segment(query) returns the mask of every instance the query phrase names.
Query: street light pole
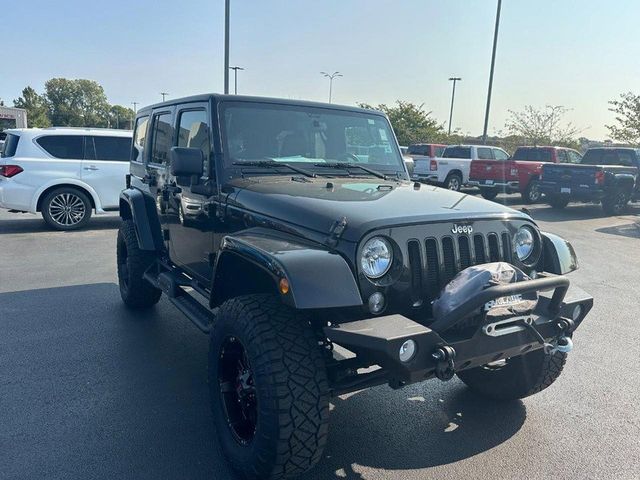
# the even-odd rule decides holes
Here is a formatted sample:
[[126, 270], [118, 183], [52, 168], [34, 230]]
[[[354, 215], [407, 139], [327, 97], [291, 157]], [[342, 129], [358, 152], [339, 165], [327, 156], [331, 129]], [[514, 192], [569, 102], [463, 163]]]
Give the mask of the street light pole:
[[137, 112], [137, 106], [139, 102], [134, 101], [130, 103], [133, 105], [134, 109], [134, 114], [138, 113]]
[[498, 0], [493, 43], [490, 73], [488, 90], [486, 107], [484, 123], [483, 136], [483, 144], [486, 144], [490, 106], [494, 71], [495, 63], [496, 51], [499, 27], [502, 0]]
[[225, 34], [224, 57], [224, 93], [227, 94], [229, 93], [229, 38], [230, 16], [230, 0], [225, 0]]
[[164, 103], [166, 96], [169, 94], [166, 92], [162, 92], [160, 93], [162, 96], [162, 100]]
[[237, 66], [232, 66], [234, 67], [229, 67], [230, 70], [234, 70], [234, 94], [238, 95], [237, 94], [237, 80], [238, 70], [245, 70], [244, 68]]
[[330, 82], [329, 95], [329, 103], [333, 102], [332, 101], [332, 83], [334, 78], [336, 77], [340, 77], [344, 76], [337, 71], [332, 74], [329, 74], [325, 72], [320, 72], [323, 76], [329, 78]]
[[448, 135], [451, 135], [452, 122], [452, 118], [454, 103], [456, 84], [457, 81], [462, 81], [461, 77], [452, 77], [448, 79], [450, 80], [448, 81], [453, 81], [453, 85], [451, 102], [450, 113], [448, 129]]

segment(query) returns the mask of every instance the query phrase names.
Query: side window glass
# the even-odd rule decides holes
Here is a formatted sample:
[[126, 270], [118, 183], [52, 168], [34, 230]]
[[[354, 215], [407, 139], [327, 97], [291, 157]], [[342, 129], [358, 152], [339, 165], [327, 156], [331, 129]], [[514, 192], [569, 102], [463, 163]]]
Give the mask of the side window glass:
[[131, 150], [131, 139], [127, 137], [92, 136], [87, 138], [92, 138], [95, 151], [95, 160], [114, 161], [120, 161], [127, 162], [129, 159], [129, 153]]
[[209, 158], [211, 149], [210, 144], [210, 130], [207, 112], [204, 110], [196, 110], [192, 111], [184, 111], [180, 113], [179, 122], [177, 146], [181, 147], [194, 148], [200, 149], [203, 153], [204, 163], [204, 172], [209, 172]]
[[566, 163], [568, 162], [567, 151], [565, 150], [560, 149], [556, 151], [559, 163]]
[[131, 161], [142, 163], [144, 159], [143, 153], [148, 130], [149, 118], [147, 115], [142, 117], [138, 117], [135, 124], [133, 138], [131, 153]]
[[173, 128], [171, 124], [171, 113], [164, 113], [155, 117], [153, 129], [153, 135], [152, 139], [153, 143], [151, 155], [151, 163], [160, 164], [169, 164], [169, 152], [172, 145], [173, 132]]
[[568, 151], [567, 153], [569, 158], [569, 162], [575, 164], [580, 163], [581, 157], [577, 152], [573, 151]]
[[480, 147], [477, 149], [478, 159], [492, 159], [494, 158], [491, 152], [491, 148], [486, 148]]
[[496, 160], [505, 160], [509, 158], [508, 154], [502, 150], [500, 149], [493, 149], [493, 153]]
[[62, 159], [72, 159], [83, 160], [83, 149], [84, 137], [80, 135], [48, 135], [40, 137], [36, 140], [37, 144], [41, 146], [47, 153], [54, 157]]
[[620, 151], [618, 154], [618, 161], [620, 165], [627, 166], [634, 166], [633, 160], [631, 152], [625, 151]]
[[445, 147], [436, 147], [435, 150], [435, 157], [441, 157], [444, 151]]

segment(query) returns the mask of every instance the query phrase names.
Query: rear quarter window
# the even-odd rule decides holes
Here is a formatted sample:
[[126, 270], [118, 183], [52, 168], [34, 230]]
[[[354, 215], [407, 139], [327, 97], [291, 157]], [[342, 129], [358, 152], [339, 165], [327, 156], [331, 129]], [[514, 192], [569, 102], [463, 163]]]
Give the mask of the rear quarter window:
[[126, 137], [92, 136], [86, 136], [86, 159], [109, 161], [117, 161], [128, 162], [131, 150], [131, 139]]
[[20, 139], [20, 135], [11, 134], [7, 134], [5, 140], [4, 147], [1, 156], [2, 158], [9, 157], [13, 157], [16, 153], [18, 144]]
[[47, 153], [56, 158], [65, 159], [83, 159], [83, 136], [79, 135], [48, 135], [37, 138], [35, 142], [47, 152]]

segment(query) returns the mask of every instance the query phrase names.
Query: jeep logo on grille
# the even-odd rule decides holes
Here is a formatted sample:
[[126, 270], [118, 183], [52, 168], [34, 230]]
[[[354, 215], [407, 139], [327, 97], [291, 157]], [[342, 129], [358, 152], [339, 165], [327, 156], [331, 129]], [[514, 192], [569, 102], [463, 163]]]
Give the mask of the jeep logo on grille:
[[454, 224], [451, 230], [453, 234], [471, 234], [473, 231], [473, 227], [470, 225], [462, 225]]

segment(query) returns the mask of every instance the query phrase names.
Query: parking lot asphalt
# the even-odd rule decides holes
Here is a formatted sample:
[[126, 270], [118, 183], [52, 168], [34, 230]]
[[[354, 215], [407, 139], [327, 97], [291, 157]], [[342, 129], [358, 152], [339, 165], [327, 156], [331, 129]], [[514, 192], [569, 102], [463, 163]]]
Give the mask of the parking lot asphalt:
[[[0, 221], [0, 479], [222, 479], [233, 478], [217, 446], [209, 409], [206, 379], [207, 339], [164, 298], [149, 314], [131, 313], [120, 302], [115, 271], [116, 216], [96, 217], [84, 232], [49, 232], [40, 217], [2, 212]], [[635, 479], [640, 478], [640, 338], [638, 282], [640, 267], [640, 206], [632, 207], [628, 215], [606, 218], [597, 205], [576, 205], [557, 212], [544, 205], [527, 206], [541, 228], [571, 240], [579, 256], [581, 269], [570, 276], [573, 283], [595, 296], [594, 309], [574, 336], [575, 347], [559, 380], [544, 392], [519, 402], [495, 403], [473, 396], [457, 378], [445, 383], [434, 380], [395, 391], [383, 386], [333, 399], [330, 436], [323, 460], [305, 479]], [[519, 196], [498, 199], [518, 208]]]

